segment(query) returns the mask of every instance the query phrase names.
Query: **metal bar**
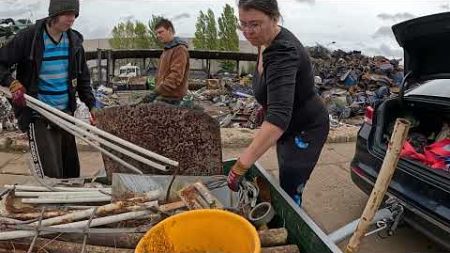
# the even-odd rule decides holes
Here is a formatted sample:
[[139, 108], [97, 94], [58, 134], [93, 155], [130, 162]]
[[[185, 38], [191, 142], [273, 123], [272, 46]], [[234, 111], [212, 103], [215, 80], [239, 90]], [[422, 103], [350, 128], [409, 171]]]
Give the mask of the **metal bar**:
[[98, 84], [101, 85], [102, 81], [102, 51], [99, 47], [97, 50], [97, 68], [98, 74], [97, 72], [98, 80]]
[[145, 149], [111, 134], [90, 125], [85, 122], [80, 120], [46, 104], [30, 96], [26, 95], [25, 96], [27, 100], [27, 105], [32, 108], [37, 109], [31, 105], [35, 105], [52, 113], [68, 121], [78, 125], [86, 129], [91, 131], [96, 134], [124, 146], [137, 152], [142, 154], [173, 166], [178, 166], [178, 162], [172, 160], [160, 155]]
[[27, 252], [28, 253], [32, 253], [32, 251], [33, 249], [40, 232], [39, 229], [42, 223], [44, 211], [45, 211], [45, 207], [42, 207], [41, 214], [41, 215], [39, 219], [37, 227], [36, 225], [35, 233], [36, 233], [33, 239]]
[[[336, 245], [337, 244], [341, 242], [351, 236], [356, 229], [360, 219], [356, 219], [348, 224], [336, 230], [328, 235], [329, 239], [333, 241]], [[371, 224], [373, 225], [374, 224], [381, 220], [388, 219], [392, 219], [393, 217], [393, 213], [387, 208], [383, 209], [380, 209], [376, 214]]]
[[[71, 132], [75, 132], [77, 137], [83, 138], [84, 142], [85, 141], [91, 142], [88, 140], [84, 140], [88, 137], [106, 146], [130, 157], [138, 161], [160, 170], [165, 171], [167, 170], [165, 166], [157, 163], [150, 160], [116, 145], [91, 133], [68, 122], [60, 119], [53, 115], [40, 108], [32, 108], [41, 114], [48, 119], [52, 121], [57, 124], [65, 130]], [[139, 174], [143, 174], [143, 172], [135, 168], [133, 170]]]
[[[27, 106], [32, 107], [35, 105], [52, 113], [66, 120], [93, 132], [93, 133], [97, 134], [126, 147], [144, 155], [173, 166], [179, 166], [179, 163], [156, 153], [152, 152], [120, 138], [88, 124], [85, 122], [67, 114], [40, 101], [28, 95], [25, 95]], [[12, 97], [8, 89], [0, 86], [0, 91], [6, 94], [7, 97]]]
[[85, 137], [85, 136], [78, 133], [74, 131], [68, 127], [64, 125], [60, 125], [60, 127], [71, 134], [76, 136], [81, 139], [88, 144], [101, 152], [120, 164], [134, 172], [139, 174], [143, 174], [143, 172], [132, 165], [103, 148], [99, 146]]
[[[202, 59], [225, 60], [253, 61], [257, 60], [257, 54], [253, 53], [248, 53], [229, 51], [222, 51], [200, 50], [189, 50], [189, 54], [191, 59]], [[113, 59], [142, 58], [159, 58], [163, 50], [157, 49], [114, 49], [116, 50], [111, 50]], [[98, 59], [98, 51], [86, 51], [86, 60], [93, 60]], [[101, 57], [108, 57], [104, 54], [101, 54]]]
[[83, 242], [82, 247], [81, 253], [84, 253], [85, 251], [87, 240], [87, 238], [91, 222], [97, 211], [97, 208], [95, 208], [90, 217], [86, 227], [84, 230]]
[[[104, 191], [109, 193], [113, 190], [110, 188], [92, 188], [72, 187], [54, 187], [56, 190], [72, 192], [97, 192]], [[15, 188], [16, 191], [36, 191], [49, 192], [51, 191], [47, 188], [42, 186], [19, 185], [4, 185], [5, 188], [11, 189]]]
[[55, 204], [76, 203], [86, 203], [103, 202], [107, 202], [112, 200], [111, 196], [106, 196], [102, 197], [93, 197], [73, 198], [64, 199], [56, 198], [24, 198], [22, 199], [22, 203], [29, 204]]
[[98, 192], [92, 191], [88, 191], [86, 192], [15, 192], [15, 196], [18, 197], [38, 197], [42, 198], [49, 197], [60, 197], [64, 196], [79, 197], [101, 196], [105, 196], [105, 195], [109, 196], [109, 194], [105, 194], [99, 191]]
[[[124, 213], [105, 217], [97, 218], [92, 220], [91, 226], [94, 227], [110, 224], [118, 222], [132, 219], [136, 219], [152, 213], [151, 211], [147, 210], [137, 211]], [[30, 237], [34, 235], [34, 231], [8, 231], [6, 232], [0, 232], [0, 240], [9, 240]], [[87, 221], [81, 221], [65, 224], [57, 225], [51, 227], [60, 228], [82, 228], [87, 225]], [[44, 234], [51, 234], [51, 232], [45, 232]]]

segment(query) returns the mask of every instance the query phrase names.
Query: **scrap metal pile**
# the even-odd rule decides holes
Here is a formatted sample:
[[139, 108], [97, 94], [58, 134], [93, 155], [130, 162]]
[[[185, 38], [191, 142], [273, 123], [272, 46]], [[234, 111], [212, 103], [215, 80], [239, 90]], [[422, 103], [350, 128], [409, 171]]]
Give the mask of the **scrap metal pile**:
[[333, 52], [320, 45], [308, 49], [311, 56], [315, 72], [315, 83], [319, 93], [327, 105], [330, 115], [339, 121], [344, 119], [363, 114], [366, 106], [376, 106], [386, 99], [394, 94], [399, 92], [401, 83], [403, 79], [403, 70], [399, 60], [394, 59], [390, 60], [382, 56], [370, 57], [362, 55], [360, 51], [345, 52], [341, 50], [337, 50]]

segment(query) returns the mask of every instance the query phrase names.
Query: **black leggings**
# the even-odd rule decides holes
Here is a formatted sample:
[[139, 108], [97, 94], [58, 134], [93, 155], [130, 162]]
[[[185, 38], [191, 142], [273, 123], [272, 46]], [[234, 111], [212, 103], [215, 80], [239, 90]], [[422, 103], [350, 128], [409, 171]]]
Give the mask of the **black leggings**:
[[[328, 122], [311, 129], [302, 131], [299, 135], [289, 134], [285, 134], [277, 143], [277, 153], [279, 168], [279, 178], [282, 189], [292, 197], [296, 194], [298, 189], [304, 187], [310, 176], [319, 158], [322, 149], [327, 139], [329, 128], [329, 124]], [[303, 141], [305, 145], [298, 145], [295, 140], [299, 136]]]

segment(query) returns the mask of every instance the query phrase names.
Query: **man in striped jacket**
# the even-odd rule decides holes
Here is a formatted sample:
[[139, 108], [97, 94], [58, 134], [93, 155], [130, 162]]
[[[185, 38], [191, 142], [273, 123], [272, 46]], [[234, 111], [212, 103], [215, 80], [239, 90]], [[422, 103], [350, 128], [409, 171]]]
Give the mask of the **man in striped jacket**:
[[[85, 103], [93, 115], [95, 100], [90, 83], [90, 77], [85, 58], [84, 50], [82, 46], [83, 38], [81, 34], [71, 28], [79, 13], [79, 0], [50, 0], [49, 11], [49, 17], [37, 21], [35, 25], [21, 31], [7, 44], [0, 49], [0, 85], [9, 86], [12, 96], [12, 101], [20, 129], [28, 133], [35, 172], [41, 177], [68, 178], [80, 177], [80, 169], [75, 137], [48, 121], [37, 113], [26, 107], [24, 94], [28, 94], [53, 107], [72, 115], [76, 108], [76, 94]], [[15, 79], [11, 73], [10, 67], [17, 63], [17, 73]]]

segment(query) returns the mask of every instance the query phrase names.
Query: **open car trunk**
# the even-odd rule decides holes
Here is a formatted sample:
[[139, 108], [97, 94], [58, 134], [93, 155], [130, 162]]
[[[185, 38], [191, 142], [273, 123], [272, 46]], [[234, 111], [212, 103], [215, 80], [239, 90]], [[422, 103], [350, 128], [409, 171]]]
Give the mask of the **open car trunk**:
[[[415, 151], [421, 154], [424, 154], [424, 148], [429, 146], [438, 141], [439, 136], [441, 141], [444, 134], [448, 137], [446, 129], [450, 121], [450, 102], [446, 104], [430, 104], [424, 101], [416, 101], [405, 99], [403, 101], [399, 98], [386, 101], [377, 111], [377, 129], [375, 135], [375, 147], [379, 153], [386, 153], [387, 146], [393, 131], [395, 120], [400, 117], [408, 119], [411, 123], [411, 127], [408, 136], [408, 143], [411, 144]], [[399, 164], [408, 162], [408, 167], [424, 170], [441, 177], [450, 183], [450, 173], [447, 168], [434, 168], [420, 160], [407, 156], [402, 156]]]

